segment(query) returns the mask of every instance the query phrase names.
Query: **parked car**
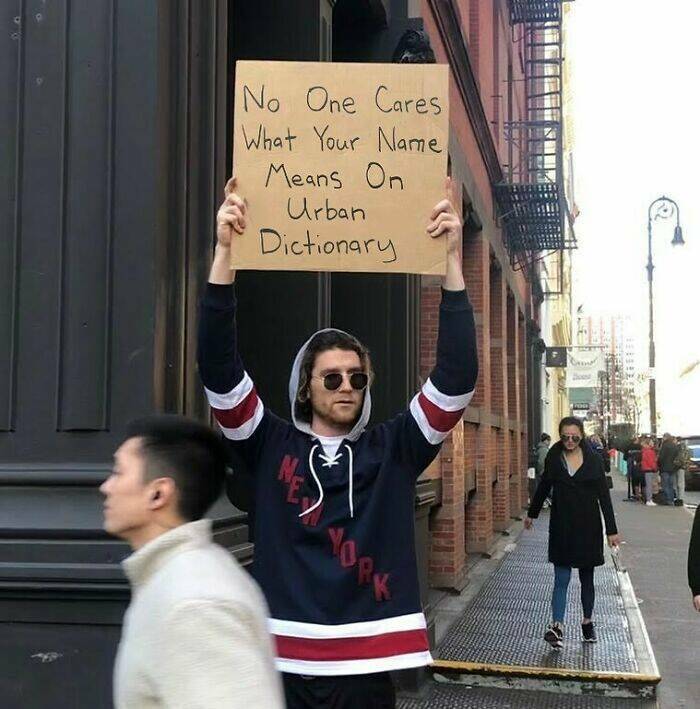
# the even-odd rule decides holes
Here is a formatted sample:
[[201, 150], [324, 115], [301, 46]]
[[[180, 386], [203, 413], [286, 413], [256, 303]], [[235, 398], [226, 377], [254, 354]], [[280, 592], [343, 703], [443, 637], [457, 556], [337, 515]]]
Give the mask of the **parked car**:
[[700, 435], [694, 436], [682, 437], [690, 453], [691, 461], [686, 472], [686, 488], [690, 490], [700, 490]]

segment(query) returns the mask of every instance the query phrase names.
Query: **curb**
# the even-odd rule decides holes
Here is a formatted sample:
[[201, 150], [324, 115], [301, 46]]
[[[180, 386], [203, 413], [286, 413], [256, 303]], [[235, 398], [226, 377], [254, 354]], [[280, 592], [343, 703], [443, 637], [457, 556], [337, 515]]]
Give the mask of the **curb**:
[[430, 667], [441, 674], [461, 674], [488, 675], [542, 679], [552, 679], [574, 681], [592, 681], [606, 683], [656, 685], [662, 680], [658, 674], [652, 675], [637, 673], [627, 673], [570, 669], [564, 668], [540, 667], [505, 665], [459, 661], [436, 660]]
[[640, 670], [640, 674], [657, 678], [657, 685], [661, 678], [653, 650], [632, 583], [627, 572], [620, 569], [617, 573], [623, 605], [627, 618], [635, 654]]

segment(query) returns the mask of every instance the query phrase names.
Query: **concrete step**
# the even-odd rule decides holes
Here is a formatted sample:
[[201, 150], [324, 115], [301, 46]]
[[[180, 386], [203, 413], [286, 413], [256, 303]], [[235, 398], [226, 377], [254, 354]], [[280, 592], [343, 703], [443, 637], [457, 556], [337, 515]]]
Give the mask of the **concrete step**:
[[420, 695], [408, 696], [401, 696], [397, 703], [398, 709], [484, 709], [639, 709], [656, 709], [656, 700], [652, 698], [620, 698], [590, 694], [568, 693], [564, 687], [558, 692], [500, 688], [431, 683], [425, 687]]

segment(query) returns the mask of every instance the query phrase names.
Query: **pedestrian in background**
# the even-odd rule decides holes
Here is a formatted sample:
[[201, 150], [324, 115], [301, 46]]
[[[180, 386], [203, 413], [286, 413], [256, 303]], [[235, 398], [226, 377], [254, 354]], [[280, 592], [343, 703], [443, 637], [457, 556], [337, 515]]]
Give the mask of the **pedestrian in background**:
[[[546, 433], [542, 433], [539, 442], [536, 447], [535, 476], [535, 491], [541, 480], [543, 474], [546, 457], [551, 445], [551, 436]], [[545, 500], [545, 506], [549, 506], [549, 500]]]
[[644, 477], [644, 490], [646, 502], [646, 506], [657, 506], [652, 498], [653, 494], [653, 487], [658, 467], [656, 452], [651, 439], [645, 437], [642, 441], [642, 448], [640, 460], [640, 470]]
[[696, 510], [689, 548], [688, 561], [688, 579], [693, 599], [695, 609], [700, 613], [700, 507]]
[[281, 709], [284, 705], [280, 678], [274, 667], [272, 641], [267, 629], [267, 607], [258, 586], [226, 550], [212, 541], [211, 522], [201, 518], [223, 491], [227, 453], [219, 436], [205, 425], [176, 416], [154, 416], [131, 423], [125, 441], [115, 453], [112, 474], [103, 484], [105, 530], [127, 541], [135, 552], [122, 563], [132, 587], [132, 599], [125, 616], [114, 672], [114, 703], [117, 709], [254, 709]]
[[658, 468], [660, 473], [664, 498], [664, 504], [669, 505], [673, 505], [676, 496], [674, 486], [675, 488], [676, 467], [675, 463], [678, 451], [678, 446], [673, 436], [669, 433], [664, 433], [661, 446], [658, 455]]
[[685, 487], [685, 475], [691, 460], [690, 452], [684, 440], [680, 437], [676, 439], [677, 447], [676, 459], [674, 460], [675, 474], [675, 482], [676, 496], [675, 505], [681, 507], [684, 505]]
[[630, 481], [632, 493], [635, 500], [642, 501], [642, 489], [644, 477], [640, 469], [642, 448], [639, 437], [635, 437], [628, 447], [623, 457], [627, 463], [627, 474]]
[[549, 526], [549, 561], [554, 564], [555, 580], [552, 598], [552, 621], [545, 631], [544, 639], [555, 649], [563, 647], [565, 608], [572, 567], [578, 569], [581, 586], [581, 600], [583, 608], [582, 635], [584, 642], [596, 642], [597, 638], [592, 618], [595, 600], [594, 568], [604, 564], [601, 513], [602, 509], [609, 546], [616, 547], [620, 544], [613, 509], [602, 460], [585, 439], [582, 420], [574, 417], [564, 417], [559, 424], [560, 441], [552, 447], [546, 457], [544, 473], [528, 512], [524, 527], [529, 530], [540, 512], [547, 494], [552, 490], [552, 503]]
[[611, 468], [611, 451], [607, 449], [602, 438], [596, 434], [592, 434], [588, 439], [592, 449], [596, 454], [600, 456], [603, 467], [606, 477], [606, 483], [609, 489], [612, 489], [613, 485], [612, 477], [610, 476]]
[[594, 452], [600, 456], [604, 471], [608, 474], [611, 469], [610, 456], [609, 451], [605, 448], [600, 436], [593, 434], [589, 439], [590, 445]]

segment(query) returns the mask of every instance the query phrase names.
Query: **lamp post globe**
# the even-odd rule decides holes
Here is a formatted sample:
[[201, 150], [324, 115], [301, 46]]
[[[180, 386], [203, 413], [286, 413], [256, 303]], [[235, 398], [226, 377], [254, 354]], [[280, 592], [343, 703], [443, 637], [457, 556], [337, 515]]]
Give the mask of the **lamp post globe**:
[[681, 246], [685, 244], [683, 237], [682, 229], [680, 225], [677, 225], [674, 229], [674, 236], [672, 242], [671, 241], [672, 246]]

